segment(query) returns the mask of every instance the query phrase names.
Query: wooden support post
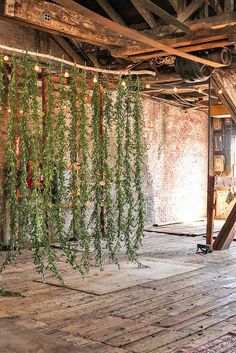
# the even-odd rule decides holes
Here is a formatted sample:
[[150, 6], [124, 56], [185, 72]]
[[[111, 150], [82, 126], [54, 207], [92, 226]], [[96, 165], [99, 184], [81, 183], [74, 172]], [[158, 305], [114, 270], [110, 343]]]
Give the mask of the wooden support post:
[[229, 248], [236, 234], [236, 204], [235, 204], [224, 224], [217, 237], [215, 241], [213, 246], [214, 250], [224, 250]]
[[213, 244], [214, 222], [215, 215], [216, 197], [216, 191], [214, 190], [215, 182], [215, 177], [213, 176], [209, 176], [208, 179], [208, 186], [207, 205], [207, 229], [206, 244], [212, 246]]

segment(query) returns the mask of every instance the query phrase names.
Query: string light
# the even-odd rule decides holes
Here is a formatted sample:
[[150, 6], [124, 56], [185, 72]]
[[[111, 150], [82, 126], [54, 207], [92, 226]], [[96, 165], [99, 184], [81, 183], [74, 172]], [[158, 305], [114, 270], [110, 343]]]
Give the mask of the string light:
[[40, 68], [39, 65], [36, 64], [34, 67], [34, 69], [36, 72], [40, 72]]
[[7, 110], [9, 114], [11, 111], [11, 109], [9, 107], [8, 110]]
[[126, 82], [123, 80], [121, 83], [122, 86], [125, 87], [126, 87]]
[[218, 91], [218, 94], [222, 94], [223, 92], [220, 88]]
[[67, 71], [64, 73], [64, 77], [67, 78], [69, 77], [69, 72]]
[[99, 82], [98, 81], [97, 77], [95, 76], [94, 75], [93, 82], [95, 83]]
[[6, 54], [3, 59], [5, 60], [3, 61], [8, 61], [9, 59], [9, 58]]
[[173, 88], [174, 92], [177, 92], [179, 90], [177, 89], [179, 88], [175, 87]]
[[150, 89], [151, 85], [150, 87], [150, 84], [146, 84], [145, 87], [146, 89]]
[[22, 116], [23, 113], [23, 110], [21, 110], [23, 109], [19, 110], [19, 112]]
[[202, 89], [200, 88], [198, 88], [198, 93], [202, 93]]

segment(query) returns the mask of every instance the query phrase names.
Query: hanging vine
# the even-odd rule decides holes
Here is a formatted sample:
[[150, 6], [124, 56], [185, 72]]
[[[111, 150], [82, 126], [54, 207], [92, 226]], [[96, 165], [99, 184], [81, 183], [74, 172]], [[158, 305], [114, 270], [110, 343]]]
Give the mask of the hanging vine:
[[136, 253], [142, 241], [144, 226], [144, 198], [142, 190], [142, 179], [143, 157], [142, 132], [142, 105], [140, 87], [140, 82], [137, 77], [136, 83], [134, 100], [133, 109], [134, 129], [134, 133], [133, 137], [134, 141], [134, 175], [135, 191], [137, 196], [136, 203], [136, 208], [135, 213], [136, 217], [136, 225], [135, 223], [136, 228], [134, 244], [134, 253]]
[[112, 129], [114, 111], [110, 89], [108, 87], [104, 93], [104, 122], [103, 143], [102, 152], [103, 150], [104, 170], [104, 190], [103, 188], [104, 196], [104, 216], [106, 220], [106, 233], [107, 245], [111, 261], [117, 263], [117, 253], [116, 255], [117, 245], [115, 235], [114, 209], [114, 204], [112, 196], [113, 173], [110, 164], [111, 157], [110, 152], [111, 145], [110, 136]]
[[133, 96], [132, 92], [131, 81], [127, 79], [126, 86], [125, 103], [124, 101], [125, 109], [125, 123], [125, 134], [124, 157], [124, 190], [126, 210], [126, 215], [124, 225], [124, 239], [126, 247], [126, 251], [128, 258], [132, 261], [135, 259], [136, 255], [132, 245], [132, 233], [134, 229], [134, 204], [133, 171], [133, 143], [136, 143], [132, 139], [132, 127], [131, 129], [132, 121], [132, 107], [134, 103], [133, 100]]
[[125, 86], [121, 83], [125, 81], [123, 81], [120, 79], [117, 86], [117, 94], [115, 106], [116, 135], [116, 156], [115, 179], [116, 194], [117, 218], [117, 236], [119, 241], [122, 241], [122, 237], [124, 229], [125, 221], [125, 208], [124, 185], [124, 141], [124, 129], [125, 125], [124, 112], [124, 106]]
[[[108, 86], [102, 87], [104, 83], [102, 78], [93, 79], [92, 100], [88, 102], [88, 88], [91, 83], [89, 76], [74, 67], [70, 73], [65, 74], [65, 67], [61, 65], [59, 75], [52, 73], [51, 65], [42, 69], [42, 110], [39, 98], [40, 92], [38, 85], [40, 64], [32, 61], [27, 53], [20, 62], [13, 56], [9, 89], [9, 106], [5, 110], [9, 113], [7, 132], [7, 206], [10, 217], [10, 230], [11, 234], [8, 254], [0, 269], [2, 270], [15, 259], [20, 249], [31, 248], [34, 253], [34, 263], [38, 272], [43, 276], [48, 268], [58, 280], [64, 282], [57, 265], [57, 254], [52, 243], [57, 242], [68, 263], [83, 274], [89, 270], [93, 250], [98, 264], [102, 269], [107, 249], [110, 260], [118, 265], [118, 254], [123, 241], [129, 261], [137, 261], [137, 252], [142, 240], [144, 220], [144, 200], [142, 189], [143, 150], [142, 143], [142, 106], [139, 80], [134, 89], [132, 79], [120, 79], [114, 92]], [[5, 93], [4, 64], [0, 56], [0, 108], [4, 104], [3, 97]], [[18, 85], [18, 74], [22, 76]], [[77, 253], [78, 248], [82, 253]]]
[[78, 163], [78, 106], [77, 97], [78, 93], [77, 90], [78, 72], [75, 66], [74, 66], [70, 83], [69, 93], [70, 105], [70, 115], [69, 138], [69, 143], [70, 165], [70, 174], [68, 190], [69, 190], [69, 202], [72, 214], [72, 218], [70, 224], [70, 236], [74, 239], [78, 239], [79, 235], [79, 199], [78, 178], [78, 174], [77, 169]]
[[78, 132], [79, 138], [78, 147], [79, 169], [78, 171], [79, 187], [79, 235], [80, 245], [83, 250], [83, 255], [82, 262], [84, 267], [87, 272], [89, 268], [90, 252], [90, 238], [87, 220], [87, 207], [89, 200], [89, 159], [88, 131], [89, 122], [87, 113], [86, 108], [87, 88], [86, 73], [82, 72], [80, 75], [80, 89], [78, 99], [79, 97], [79, 127]]
[[[4, 77], [5, 71], [3, 59], [0, 55], [0, 128], [1, 140], [3, 136], [3, 125], [4, 107], [4, 94], [5, 90]], [[1, 228], [3, 224], [4, 210], [4, 169], [3, 162], [0, 161], [0, 226]]]
[[10, 231], [9, 250], [5, 259], [0, 268], [0, 273], [10, 264], [15, 261], [19, 250], [19, 240], [18, 235], [19, 221], [19, 217], [17, 195], [17, 168], [16, 145], [16, 139], [17, 135], [16, 130], [16, 116], [17, 112], [16, 108], [17, 92], [17, 60], [15, 56], [13, 56], [12, 61], [11, 80], [9, 86], [9, 102], [8, 115], [9, 113], [8, 122], [7, 145], [7, 206], [10, 217]]

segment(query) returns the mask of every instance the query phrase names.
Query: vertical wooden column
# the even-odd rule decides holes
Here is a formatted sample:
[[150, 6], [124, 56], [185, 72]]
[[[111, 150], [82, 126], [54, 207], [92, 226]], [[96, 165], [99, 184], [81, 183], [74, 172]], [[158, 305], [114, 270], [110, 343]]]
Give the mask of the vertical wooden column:
[[211, 116], [211, 82], [209, 78], [208, 97], [208, 170], [207, 193], [207, 225], [206, 234], [207, 232], [206, 240], [206, 244], [212, 246], [213, 244], [214, 222], [215, 213], [216, 193], [214, 189], [215, 183], [215, 179], [213, 169], [213, 122]]
[[[104, 126], [103, 128], [104, 122], [104, 90], [102, 86], [100, 86], [99, 91], [99, 99], [100, 115], [99, 128], [100, 140], [101, 146], [103, 146], [104, 130]], [[101, 209], [100, 217], [101, 221], [101, 231], [104, 236], [105, 232], [105, 220], [104, 207], [102, 204]], [[100, 177], [102, 184], [102, 190], [104, 186], [104, 184], [103, 186], [104, 178], [104, 161], [102, 153], [101, 156], [101, 162]]]

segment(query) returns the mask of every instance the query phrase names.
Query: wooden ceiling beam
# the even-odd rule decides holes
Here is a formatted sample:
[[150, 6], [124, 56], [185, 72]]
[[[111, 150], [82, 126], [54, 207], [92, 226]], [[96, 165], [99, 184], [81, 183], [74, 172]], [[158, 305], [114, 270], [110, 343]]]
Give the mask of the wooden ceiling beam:
[[[160, 41], [175, 48], [178, 48], [190, 45], [196, 45], [201, 43], [210, 42], [226, 39], [231, 37], [236, 34], [236, 25], [235, 25], [217, 29], [211, 29], [203, 31], [199, 31], [194, 37], [192, 36], [175, 37], [164, 39], [160, 39]], [[145, 55], [145, 53], [154, 53], [154, 50], [150, 48], [132, 47], [133, 48], [120, 48], [112, 50], [112, 54], [115, 56], [120, 56], [127, 57], [142, 54], [140, 55]], [[156, 51], [155, 51], [155, 53], [161, 53]]]
[[55, 0], [56, 3], [73, 11], [83, 16], [94, 23], [105, 26], [106, 28], [116, 32], [133, 40], [139, 41], [142, 43], [155, 49], [164, 50], [167, 54], [183, 57], [189, 60], [195, 61], [212, 67], [222, 67], [223, 65], [219, 63], [200, 57], [183, 52], [180, 50], [173, 48], [158, 41], [139, 32], [127, 27], [123, 26], [108, 19], [88, 9], [72, 0]]
[[233, 11], [234, 11], [234, 0], [224, 0], [224, 12], [227, 13]]
[[54, 40], [65, 52], [75, 63], [79, 64], [84, 65], [84, 62], [77, 52], [69, 45], [65, 39], [60, 36], [54, 35], [52, 34], [51, 36]]
[[100, 6], [111, 19], [116, 22], [121, 24], [122, 25], [126, 25], [126, 24], [119, 14], [119, 13], [116, 12], [114, 8], [113, 8], [108, 0], [97, 0], [97, 1]]
[[197, 10], [198, 10], [200, 6], [204, 3], [205, 0], [192, 0], [190, 4], [186, 7], [184, 11], [178, 14], [178, 17], [177, 17], [179, 21], [184, 22]]
[[[138, 42], [123, 37], [118, 33], [113, 31], [106, 27], [95, 23], [82, 15], [62, 7], [56, 4], [45, 1], [29, 0], [25, 1], [15, 0], [5, 0], [5, 6], [4, 15], [12, 19], [25, 23], [30, 24], [35, 28], [57, 35], [62, 35], [66, 37], [72, 37], [84, 42], [106, 47], [111, 46], [131, 46]], [[45, 13], [50, 14], [50, 20], [44, 20]]]
[[223, 10], [219, 1], [220, 0], [209, 0], [209, 5], [213, 8], [217, 15], [222, 15], [224, 11]]
[[228, 94], [225, 88], [221, 83], [219, 79], [216, 74], [213, 74], [212, 78], [211, 76], [211, 83], [214, 90], [219, 99], [222, 103], [224, 105], [225, 105], [231, 115], [231, 116], [235, 123], [236, 121], [236, 108], [232, 100]]
[[[193, 45], [192, 45], [181, 47], [181, 51], [188, 52], [200, 51], [208, 49], [219, 48], [225, 47], [231, 45], [235, 43], [235, 41], [230, 41], [227, 39], [221, 41], [205, 42], [201, 44]], [[134, 61], [147, 60], [154, 58], [162, 57], [166, 56], [166, 53], [162, 51], [163, 52], [155, 52], [151, 53], [139, 54], [135, 56], [129, 56], [130, 59]]]
[[171, 5], [173, 9], [177, 12], [178, 2], [178, 0], [168, 0], [168, 1]]
[[149, 0], [141, 0], [143, 5], [150, 11], [161, 18], [168, 24], [170, 24], [174, 26], [182, 31], [186, 33], [191, 33], [189, 27], [182, 23], [182, 21], [177, 19], [164, 10], [160, 7]]
[[154, 17], [150, 11], [146, 9], [146, 8], [143, 4], [141, 0], [130, 0], [133, 5], [140, 14], [148, 24], [151, 28], [153, 28], [157, 27], [157, 23]]

